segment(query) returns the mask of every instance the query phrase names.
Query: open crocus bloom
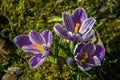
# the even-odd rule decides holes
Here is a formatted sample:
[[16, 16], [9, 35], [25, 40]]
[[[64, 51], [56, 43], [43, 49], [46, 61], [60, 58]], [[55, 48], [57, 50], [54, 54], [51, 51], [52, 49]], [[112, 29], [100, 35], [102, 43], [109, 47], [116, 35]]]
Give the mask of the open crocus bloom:
[[31, 31], [29, 35], [30, 36], [24, 35], [20, 35], [15, 37], [14, 40], [15, 43], [17, 47], [21, 48], [23, 51], [29, 54], [32, 54], [33, 56], [29, 61], [29, 65], [33, 68], [35, 68], [41, 65], [44, 61], [46, 57], [49, 53], [50, 49], [49, 48], [52, 42], [52, 35], [51, 31], [47, 30], [44, 31], [40, 34], [32, 30]]
[[95, 19], [93, 18], [87, 18], [87, 16], [86, 11], [82, 8], [77, 8], [77, 10], [76, 8], [72, 14], [72, 16], [70, 16], [65, 12], [62, 13], [63, 22], [65, 27], [64, 29], [60, 23], [59, 25], [59, 23], [55, 25], [54, 30], [59, 37], [60, 35], [60, 37], [74, 41], [79, 41], [79, 40], [83, 41], [87, 41], [91, 39], [93, 36], [95, 32], [94, 33], [94, 29], [93, 31], [92, 28], [95, 22]]
[[76, 45], [74, 51], [74, 58], [77, 63], [79, 69], [83, 71], [89, 70], [94, 66], [100, 66], [101, 64], [101, 60], [104, 58], [105, 54], [105, 50], [103, 46], [102, 48], [102, 46], [97, 44], [97, 45], [92, 44], [94, 43], [83, 44], [85, 43], [80, 43]]

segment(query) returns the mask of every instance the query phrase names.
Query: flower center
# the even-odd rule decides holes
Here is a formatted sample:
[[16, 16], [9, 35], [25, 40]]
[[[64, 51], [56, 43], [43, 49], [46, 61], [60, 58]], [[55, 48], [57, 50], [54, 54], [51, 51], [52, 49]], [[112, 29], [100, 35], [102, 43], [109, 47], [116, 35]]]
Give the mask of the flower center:
[[80, 63], [83, 63], [81, 64], [86, 63], [86, 61], [88, 57], [88, 52], [85, 52], [82, 59], [81, 58]]
[[76, 23], [74, 30], [75, 33], [77, 34], [81, 25], [79, 24], [81, 23]]
[[44, 49], [43, 46], [40, 45], [36, 43], [34, 43], [33, 49], [37, 49], [38, 50], [42, 53], [44, 53]]

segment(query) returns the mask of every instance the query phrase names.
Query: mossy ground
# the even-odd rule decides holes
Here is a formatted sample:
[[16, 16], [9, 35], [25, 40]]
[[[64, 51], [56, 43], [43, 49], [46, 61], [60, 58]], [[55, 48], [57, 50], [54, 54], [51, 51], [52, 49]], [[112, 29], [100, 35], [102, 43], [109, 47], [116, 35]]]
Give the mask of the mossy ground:
[[[68, 44], [63, 41], [64, 46], [58, 43], [59, 44], [55, 43], [61, 39], [54, 33], [53, 28], [56, 22], [57, 23], [62, 23], [62, 12], [66, 11], [70, 14], [71, 14], [73, 10], [81, 6], [85, 9], [88, 14], [88, 17], [92, 17], [91, 16], [96, 18], [96, 22], [94, 26], [94, 27], [98, 32], [100, 34], [100, 38], [102, 39], [106, 51], [104, 60], [102, 62], [102, 66], [94, 68], [87, 72], [93, 77], [86, 75], [88, 74], [80, 72], [82, 73], [80, 75], [82, 80], [119, 80], [120, 78], [120, 26], [120, 0], [56, 0], [6, 0], [0, 0], [0, 80], [4, 74], [5, 74], [8, 67], [13, 66], [17, 66], [21, 68], [22, 68], [23, 72], [18, 78], [18, 80], [22, 80], [20, 79], [27, 80], [74, 80], [76, 79], [77, 69], [68, 67], [65, 61], [65, 59], [68, 54], [65, 54], [68, 49], [69, 52], [69, 49]], [[60, 58], [56, 61], [60, 64], [56, 64], [55, 60], [50, 58], [52, 58], [53, 57], [49, 57], [45, 60], [47, 61], [39, 67], [35, 69], [30, 68], [28, 64], [28, 62], [31, 56], [25, 53], [20, 49], [18, 49], [15, 45], [13, 41], [14, 37], [21, 34], [24, 35], [28, 35], [28, 33], [32, 30], [34, 30], [38, 32], [41, 32], [46, 29], [52, 31], [54, 38], [54, 40], [51, 49], [51, 54], [55, 55], [55, 50], [60, 53], [59, 54]], [[56, 48], [57, 46], [58, 45], [63, 49]], [[52, 59], [51, 63], [47, 62]]]

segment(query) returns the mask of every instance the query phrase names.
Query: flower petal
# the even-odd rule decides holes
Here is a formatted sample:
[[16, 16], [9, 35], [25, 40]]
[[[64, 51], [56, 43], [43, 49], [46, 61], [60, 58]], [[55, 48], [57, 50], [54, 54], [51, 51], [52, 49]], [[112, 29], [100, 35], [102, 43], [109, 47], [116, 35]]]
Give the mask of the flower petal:
[[44, 57], [45, 57], [49, 54], [50, 50], [48, 46], [47, 45], [43, 45], [45, 51], [43, 55], [41, 56]]
[[76, 34], [71, 32], [68, 32], [67, 35], [67, 39], [74, 41], [77, 41], [82, 39], [81, 35], [80, 34]]
[[46, 57], [49, 53], [49, 51], [45, 51], [43, 55], [42, 56], [42, 57]]
[[89, 43], [83, 47], [83, 53], [88, 52], [88, 55], [91, 56], [93, 55], [96, 49], [95, 45], [93, 43]]
[[73, 22], [71, 16], [70, 16], [65, 12], [63, 12], [62, 14], [63, 22], [64, 26], [65, 25], [67, 31], [69, 31], [73, 32], [74, 31], [74, 27]]
[[83, 58], [85, 51], [84, 47], [86, 47], [86, 44], [84, 44], [84, 46], [83, 44], [81, 48], [78, 53], [76, 50], [75, 60], [79, 63], [81, 62], [79, 61]]
[[75, 45], [74, 54], [75, 56], [79, 51], [80, 53], [81, 48], [84, 48], [82, 47], [86, 44], [82, 43], [79, 43]]
[[43, 65], [43, 61], [44, 62], [46, 57], [44, 58], [40, 56], [33, 56], [29, 61], [29, 63], [30, 67], [35, 68], [41, 65], [42, 63]]
[[30, 41], [28, 36], [24, 35], [18, 35], [20, 36], [16, 36], [14, 39], [14, 43], [15, 43], [17, 47], [21, 48], [25, 45], [29, 45], [32, 44]]
[[82, 24], [83, 22], [87, 17], [86, 11], [82, 8], [79, 8], [75, 9], [72, 15], [72, 19], [73, 19], [74, 26], [77, 24], [75, 23], [79, 23]]
[[43, 35], [40, 34], [32, 30], [29, 35], [30, 42], [31, 41], [34, 45], [34, 43], [41, 44], [39, 45], [46, 43], [44, 38]]
[[95, 55], [101, 60], [104, 58], [105, 54], [105, 48], [104, 47], [100, 45], [96, 45], [96, 50], [94, 54]]
[[50, 47], [51, 43], [52, 43], [52, 39], [53, 37], [51, 31], [47, 30], [46, 30], [42, 32], [42, 36], [43, 35], [48, 46]]
[[58, 36], [59, 36], [63, 38], [67, 38], [67, 31], [63, 29], [61, 23], [60, 25], [59, 23], [55, 25], [54, 30]]
[[87, 64], [83, 64], [82, 66], [78, 64], [78, 68], [82, 71], [86, 71], [91, 69], [93, 67], [91, 65]]
[[42, 55], [38, 49], [33, 49], [33, 45], [34, 47], [33, 43], [32, 45], [26, 45], [22, 47], [22, 50], [27, 53], [30, 54], [38, 54]]
[[101, 62], [97, 56], [92, 56], [94, 57], [89, 58], [87, 62], [89, 65], [94, 66], [100, 66], [101, 64]]
[[80, 63], [81, 58], [82, 60], [83, 54], [83, 53], [78, 52], [75, 56], [74, 54], [74, 58], [77, 63]]
[[92, 30], [90, 31], [89, 32], [89, 33], [83, 35], [82, 37], [82, 41], [87, 41], [93, 38], [95, 33], [95, 32], [96, 31]]
[[96, 20], [93, 18], [87, 18], [83, 23], [81, 26], [80, 30], [79, 28], [79, 33], [83, 34], [87, 34], [92, 28]]

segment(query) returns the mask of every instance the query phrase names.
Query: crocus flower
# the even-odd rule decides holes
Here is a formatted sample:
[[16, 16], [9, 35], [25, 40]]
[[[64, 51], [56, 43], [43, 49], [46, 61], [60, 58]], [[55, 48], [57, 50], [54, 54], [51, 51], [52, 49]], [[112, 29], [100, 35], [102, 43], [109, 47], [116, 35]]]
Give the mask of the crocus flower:
[[83, 43], [79, 43], [77, 44], [76, 45], [74, 51], [74, 58], [77, 64], [79, 69], [83, 71], [89, 70], [94, 66], [100, 66], [101, 64], [101, 60], [104, 58], [105, 54], [105, 50], [103, 46], [96, 44], [96, 45], [92, 43], [85, 44]]
[[15, 37], [14, 40], [15, 43], [17, 47], [21, 48], [23, 51], [29, 54], [32, 54], [33, 56], [29, 61], [29, 63], [30, 67], [35, 68], [41, 65], [45, 60], [45, 59], [49, 53], [50, 49], [49, 48], [52, 42], [52, 35], [51, 31], [47, 30], [44, 31], [40, 34], [32, 30], [31, 31], [29, 34], [29, 36], [27, 35], [20, 35]]
[[67, 12], [63, 12], [62, 15], [63, 23], [65, 27], [64, 29], [60, 23], [59, 25], [59, 23], [55, 25], [54, 30], [58, 36], [62, 37], [63, 38], [68, 39], [73, 41], [77, 41], [81, 40], [82, 41], [86, 41], [90, 40], [93, 36], [95, 32], [92, 28], [95, 22], [95, 19], [91, 17], [92, 18], [87, 18], [87, 16], [86, 11], [82, 8], [77, 8], [77, 10], [76, 8], [72, 14], [72, 16], [69, 16]]

